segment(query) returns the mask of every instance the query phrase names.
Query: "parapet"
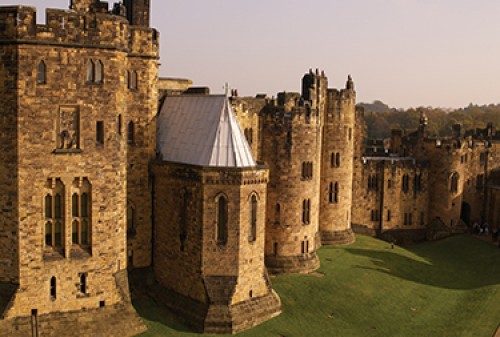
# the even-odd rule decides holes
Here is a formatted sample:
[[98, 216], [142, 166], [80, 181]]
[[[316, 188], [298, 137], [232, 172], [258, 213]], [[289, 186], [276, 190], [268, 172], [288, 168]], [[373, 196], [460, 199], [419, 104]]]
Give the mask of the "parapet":
[[154, 29], [142, 27], [130, 27], [126, 18], [119, 15], [114, 15], [105, 9], [88, 12], [70, 10], [46, 9], [46, 24], [36, 24], [36, 8], [24, 6], [9, 6], [0, 8], [0, 42], [7, 43], [13, 43], [47, 45], [58, 45], [70, 47], [89, 47], [116, 50], [153, 57], [158, 57], [159, 35]]
[[355, 99], [356, 97], [355, 91], [350, 89], [340, 89], [342, 90], [334, 89], [329, 89], [328, 88], [327, 93], [328, 100], [333, 101], [342, 101]]

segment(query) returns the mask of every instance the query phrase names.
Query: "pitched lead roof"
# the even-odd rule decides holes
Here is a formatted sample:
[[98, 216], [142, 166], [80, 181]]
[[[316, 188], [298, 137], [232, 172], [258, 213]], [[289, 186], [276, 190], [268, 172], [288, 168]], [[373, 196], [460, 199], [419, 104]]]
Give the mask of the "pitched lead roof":
[[157, 118], [157, 152], [161, 153], [161, 160], [202, 166], [219, 167], [252, 167], [256, 164], [246, 139], [242, 133], [231, 105], [227, 97], [223, 95], [197, 96], [192, 95], [172, 96], [166, 99]]

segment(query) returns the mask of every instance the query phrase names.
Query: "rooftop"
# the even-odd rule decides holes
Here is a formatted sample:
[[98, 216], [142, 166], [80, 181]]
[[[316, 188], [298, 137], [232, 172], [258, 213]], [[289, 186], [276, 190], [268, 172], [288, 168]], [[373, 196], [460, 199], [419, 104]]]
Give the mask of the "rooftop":
[[225, 95], [182, 95], [168, 97], [161, 108], [157, 121], [157, 151], [161, 160], [201, 166], [218, 167], [252, 167], [257, 165], [251, 153], [250, 147], [240, 128], [230, 102]]

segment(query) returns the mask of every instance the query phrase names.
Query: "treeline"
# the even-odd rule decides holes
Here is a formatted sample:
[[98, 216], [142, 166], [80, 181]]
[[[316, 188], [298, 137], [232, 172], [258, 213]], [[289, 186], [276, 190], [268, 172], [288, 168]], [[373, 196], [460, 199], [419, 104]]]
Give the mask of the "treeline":
[[500, 128], [500, 104], [494, 105], [493, 104], [480, 106], [471, 104], [467, 107], [454, 110], [447, 110], [439, 108], [426, 107], [422, 107], [406, 109], [398, 109], [392, 108], [380, 101], [376, 101], [370, 104], [364, 103], [357, 104], [365, 109], [365, 119], [367, 127], [367, 134], [369, 138], [384, 138], [389, 137], [392, 129], [404, 129], [411, 131], [418, 129], [421, 111], [425, 112], [428, 118], [428, 134], [431, 136], [450, 136], [452, 133], [452, 125], [460, 123], [465, 130], [479, 128], [485, 128], [487, 123], [491, 122], [498, 128]]

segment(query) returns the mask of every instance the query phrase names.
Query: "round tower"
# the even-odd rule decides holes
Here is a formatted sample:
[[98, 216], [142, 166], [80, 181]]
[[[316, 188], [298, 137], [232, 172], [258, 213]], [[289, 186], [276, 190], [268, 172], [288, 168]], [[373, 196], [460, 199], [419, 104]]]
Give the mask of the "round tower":
[[264, 114], [262, 157], [270, 169], [270, 180], [268, 190], [268, 196], [266, 226], [266, 240], [265, 255], [266, 265], [271, 273], [305, 273], [310, 272], [319, 267], [319, 260], [315, 250], [320, 244], [318, 233], [319, 201], [318, 197], [319, 189], [319, 177], [320, 169], [319, 165], [320, 141], [320, 121], [317, 109], [312, 108], [310, 103], [298, 94], [282, 93], [278, 97], [278, 104], [268, 106]]
[[320, 205], [320, 213], [319, 220], [322, 244], [328, 245], [349, 243], [354, 241], [354, 236], [351, 227], [352, 194], [355, 123], [356, 116], [354, 83], [349, 75], [345, 90], [329, 89], [327, 95], [326, 110], [324, 120], [322, 142]]

